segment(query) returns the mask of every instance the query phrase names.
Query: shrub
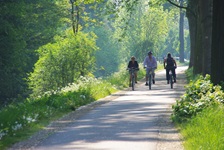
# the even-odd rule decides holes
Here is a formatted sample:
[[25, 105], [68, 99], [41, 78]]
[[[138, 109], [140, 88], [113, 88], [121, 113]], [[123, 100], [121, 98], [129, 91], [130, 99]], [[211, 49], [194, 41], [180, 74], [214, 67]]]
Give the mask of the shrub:
[[190, 81], [190, 82], [188, 86], [186, 86], [186, 91], [184, 95], [178, 100], [175, 102], [177, 103], [172, 106], [173, 110], [172, 117], [173, 121], [182, 122], [183, 122], [194, 116], [198, 113], [202, 111], [203, 109], [215, 104], [217, 104], [224, 103], [224, 94], [222, 90], [221, 91], [221, 86], [213, 86], [213, 85], [210, 80], [210, 76], [206, 75], [205, 77], [201, 76], [196, 80], [194, 81]]

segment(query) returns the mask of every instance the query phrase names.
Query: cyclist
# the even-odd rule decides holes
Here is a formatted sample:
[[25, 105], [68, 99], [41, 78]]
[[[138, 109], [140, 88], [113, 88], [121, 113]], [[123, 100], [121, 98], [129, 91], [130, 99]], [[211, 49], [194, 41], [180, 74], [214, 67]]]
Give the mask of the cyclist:
[[177, 67], [177, 65], [175, 60], [172, 56], [171, 58], [171, 54], [169, 53], [168, 52], [167, 57], [168, 58], [164, 59], [164, 69], [166, 69], [166, 76], [167, 84], [169, 84], [169, 80], [170, 76], [169, 77], [169, 72], [171, 69], [174, 79], [174, 83], [176, 83], [176, 75], [175, 70]]
[[132, 56], [131, 59], [128, 64], [129, 74], [130, 72], [129, 86], [131, 86], [131, 83], [132, 77], [130, 69], [133, 68], [135, 69], [135, 73], [134, 71], [135, 75], [135, 83], [137, 83], [137, 72], [139, 69], [139, 65], [137, 61], [136, 61], [134, 56]]
[[148, 86], [149, 71], [152, 69], [152, 80], [154, 85], [155, 83], [155, 69], [157, 69], [157, 61], [155, 57], [151, 55], [153, 54], [152, 53], [150, 50], [148, 53], [148, 56], [145, 57], [143, 65], [144, 65], [144, 68], [146, 68], [146, 84], [144, 85]]

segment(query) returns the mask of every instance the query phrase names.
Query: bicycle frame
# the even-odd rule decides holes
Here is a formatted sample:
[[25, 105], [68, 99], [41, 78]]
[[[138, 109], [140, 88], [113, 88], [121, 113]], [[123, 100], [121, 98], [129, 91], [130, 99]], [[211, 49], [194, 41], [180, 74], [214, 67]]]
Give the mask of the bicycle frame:
[[152, 82], [152, 70], [150, 70], [149, 73], [149, 80], [148, 78], [149, 84], [148, 83], [149, 86], [149, 90], [151, 90]]
[[173, 83], [173, 77], [172, 70], [169, 70], [169, 76], [170, 80], [169, 78], [170, 82], [169, 80], [170, 84], [171, 89], [173, 89], [173, 85], [174, 81]]
[[135, 70], [137, 69], [133, 68], [128, 69], [131, 71], [131, 83], [132, 89], [134, 92], [135, 86]]
[[149, 68], [148, 80], [149, 90], [151, 90], [152, 84], [152, 78], [153, 80], [152, 75], [152, 69], [154, 68], [150, 67], [146, 67], [148, 70]]
[[132, 89], [134, 92], [135, 80], [135, 75], [134, 71], [136, 70], [132, 69], [131, 71], [132, 77]]

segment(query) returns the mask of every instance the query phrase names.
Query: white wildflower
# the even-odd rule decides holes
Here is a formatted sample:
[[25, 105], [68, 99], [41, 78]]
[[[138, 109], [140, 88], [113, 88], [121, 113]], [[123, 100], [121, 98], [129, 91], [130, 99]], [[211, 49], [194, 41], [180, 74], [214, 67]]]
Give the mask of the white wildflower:
[[35, 114], [34, 117], [36, 120], [38, 118], [39, 114]]
[[80, 95], [81, 98], [85, 99], [85, 95]]
[[17, 124], [14, 126], [12, 126], [12, 128], [14, 131], [18, 130], [22, 128], [22, 124]]
[[30, 117], [27, 117], [26, 119], [28, 123], [35, 122], [37, 120]]
[[0, 139], [1, 141], [2, 137], [6, 135], [6, 133], [2, 132], [0, 132]]

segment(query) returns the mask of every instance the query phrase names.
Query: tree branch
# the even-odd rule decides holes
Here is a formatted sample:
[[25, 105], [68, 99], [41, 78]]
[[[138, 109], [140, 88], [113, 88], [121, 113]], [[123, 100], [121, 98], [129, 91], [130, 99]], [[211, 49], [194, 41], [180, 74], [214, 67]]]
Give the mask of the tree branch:
[[170, 0], [167, 0], [169, 3], [177, 7], [182, 8], [187, 10], [188, 8], [189, 7], [181, 6], [175, 3]]
[[184, 9], [189, 10], [189, 12], [193, 14], [194, 17], [196, 17], [196, 15], [194, 11], [187, 6], [188, 7], [182, 6], [181, 6], [171, 1], [172, 0], [167, 0], [169, 3], [179, 8], [183, 8]]

